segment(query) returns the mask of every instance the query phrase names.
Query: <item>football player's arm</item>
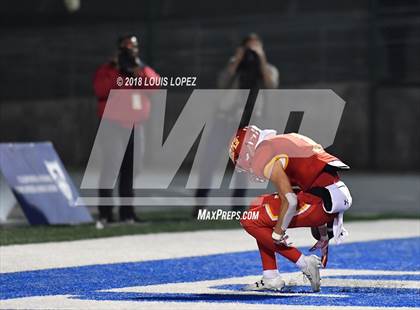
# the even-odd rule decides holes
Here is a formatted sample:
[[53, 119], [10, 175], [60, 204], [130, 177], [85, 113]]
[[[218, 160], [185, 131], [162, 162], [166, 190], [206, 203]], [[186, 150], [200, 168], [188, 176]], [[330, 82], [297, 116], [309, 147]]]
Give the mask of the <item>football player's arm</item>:
[[276, 187], [278, 192], [281, 199], [281, 208], [279, 213], [278, 220], [274, 228], [273, 235], [273, 240], [279, 239], [277, 235], [283, 236], [291, 221], [296, 212], [297, 204], [297, 198], [291, 186], [289, 179], [282, 166], [280, 162], [274, 163], [270, 178], [270, 180]]

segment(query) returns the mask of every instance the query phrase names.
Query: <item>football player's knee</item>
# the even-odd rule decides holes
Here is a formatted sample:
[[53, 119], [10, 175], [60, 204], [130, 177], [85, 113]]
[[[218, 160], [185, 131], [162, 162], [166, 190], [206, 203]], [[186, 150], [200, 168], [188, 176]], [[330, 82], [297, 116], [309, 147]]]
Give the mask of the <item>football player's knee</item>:
[[257, 239], [259, 238], [260, 230], [255, 224], [255, 221], [250, 220], [246, 220], [242, 219], [240, 222], [241, 225], [246, 232], [250, 235]]
[[248, 233], [251, 230], [255, 229], [258, 225], [257, 226], [256, 220], [251, 218], [245, 217], [240, 219], [240, 224]]

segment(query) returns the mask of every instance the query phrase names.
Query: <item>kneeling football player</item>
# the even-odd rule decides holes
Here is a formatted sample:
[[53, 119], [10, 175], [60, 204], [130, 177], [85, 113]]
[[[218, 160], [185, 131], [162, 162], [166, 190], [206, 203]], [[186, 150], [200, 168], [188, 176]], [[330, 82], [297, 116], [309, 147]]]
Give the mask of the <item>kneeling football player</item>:
[[[231, 143], [229, 155], [238, 170], [250, 173], [253, 178], [258, 181], [270, 180], [276, 187], [277, 193], [258, 197], [251, 205], [250, 210], [259, 211], [259, 216], [257, 220], [241, 220], [241, 224], [246, 231], [256, 239], [261, 257], [263, 269], [263, 279], [246, 287], [247, 290], [260, 290], [265, 289], [280, 290], [286, 285], [278, 271], [275, 255], [275, 251], [293, 262], [301, 270], [311, 283], [312, 290], [316, 292], [320, 290], [320, 267], [326, 267], [328, 255], [328, 247], [329, 239], [334, 238], [336, 243], [340, 243], [347, 233], [343, 226], [343, 213], [352, 205], [352, 198], [347, 187], [339, 178], [338, 171], [350, 168], [336, 157], [326, 152], [320, 144], [305, 136], [294, 133], [277, 135], [275, 130], [261, 130], [255, 126], [248, 126], [239, 130]], [[311, 250], [321, 249], [322, 259], [314, 255], [308, 256], [303, 255], [299, 250], [288, 243], [287, 228], [310, 227], [313, 235], [318, 241]], [[293, 191], [292, 186], [300, 188], [297, 194]]]

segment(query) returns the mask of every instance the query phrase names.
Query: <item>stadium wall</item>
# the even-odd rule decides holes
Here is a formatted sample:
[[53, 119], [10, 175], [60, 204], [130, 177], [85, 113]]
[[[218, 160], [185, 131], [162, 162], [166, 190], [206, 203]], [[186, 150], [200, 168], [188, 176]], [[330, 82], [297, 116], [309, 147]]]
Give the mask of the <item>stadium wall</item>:
[[[203, 1], [178, 4], [168, 1], [155, 1], [140, 5], [145, 10], [139, 10], [137, 1], [126, 1], [120, 11], [101, 1], [92, 0], [83, 4], [81, 11], [71, 16], [53, 0], [41, 10], [34, 10], [35, 2], [18, 1], [5, 11], [0, 11], [2, 46], [0, 53], [0, 81], [2, 88], [0, 95], [0, 141], [33, 141], [52, 140], [67, 166], [85, 167], [97, 126], [91, 80], [96, 67], [113, 55], [115, 41], [119, 34], [132, 32], [140, 35], [145, 60], [164, 76], [185, 75], [197, 75], [200, 88], [215, 88], [217, 76], [243, 35], [250, 31], [257, 31], [262, 35], [269, 60], [280, 69], [280, 88], [331, 88], [348, 101], [333, 151], [344, 158], [356, 169], [400, 171], [420, 171], [420, 133], [416, 128], [420, 113], [420, 74], [420, 44], [419, 9], [416, 2], [395, 4], [391, 1], [379, 1], [374, 9], [365, 1], [322, 1], [315, 4], [305, 1], [267, 1], [264, 7], [252, 1], [243, 1], [240, 7], [224, 3]], [[190, 90], [171, 89], [169, 107], [173, 121], [185, 102]], [[149, 130], [153, 130], [154, 124], [149, 124]]]

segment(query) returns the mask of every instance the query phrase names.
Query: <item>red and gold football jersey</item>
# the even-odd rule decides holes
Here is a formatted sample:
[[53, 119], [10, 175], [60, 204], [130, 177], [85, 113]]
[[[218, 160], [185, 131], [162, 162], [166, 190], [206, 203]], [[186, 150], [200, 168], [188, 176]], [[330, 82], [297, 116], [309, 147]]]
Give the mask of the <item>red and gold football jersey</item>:
[[309, 189], [314, 181], [320, 174], [328, 163], [338, 162], [341, 163], [338, 158], [326, 152], [320, 144], [305, 136], [294, 133], [277, 135], [261, 142], [256, 149], [254, 157], [251, 164], [252, 173], [261, 178], [269, 179], [275, 162], [281, 163], [293, 187], [297, 185], [303, 190]]

